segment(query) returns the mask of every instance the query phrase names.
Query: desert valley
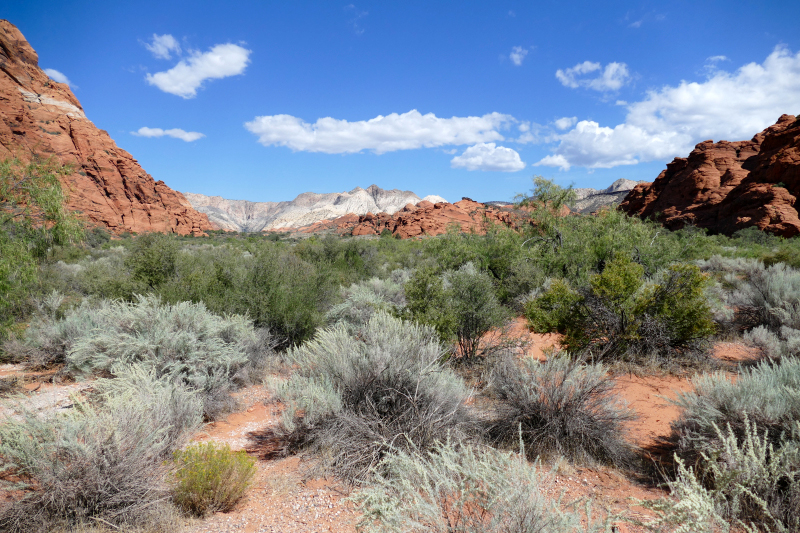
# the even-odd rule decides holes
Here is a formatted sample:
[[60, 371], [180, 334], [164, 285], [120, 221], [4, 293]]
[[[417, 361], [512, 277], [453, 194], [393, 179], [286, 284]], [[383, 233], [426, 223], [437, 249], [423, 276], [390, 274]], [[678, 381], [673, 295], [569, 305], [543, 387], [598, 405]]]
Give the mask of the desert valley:
[[[476, 532], [799, 532], [800, 520], [800, 118], [787, 106], [746, 139], [696, 141], [652, 176], [628, 173], [593, 187], [575, 187], [536, 175], [527, 192], [503, 199], [500, 186], [463, 198], [384, 188], [361, 175], [275, 201], [234, 200], [221, 177], [214, 192], [201, 179], [176, 186], [158, 180], [93, 121], [69, 84], [41, 68], [37, 52], [13, 21], [0, 20], [0, 484], [0, 531], [37, 532]], [[290, 115], [263, 116], [245, 126], [267, 146], [352, 157], [362, 149], [338, 148], [385, 116], [364, 122], [333, 140], [324, 137], [345, 120], [301, 125], [296, 139], [273, 137], [297, 126]], [[472, 148], [512, 159], [484, 167], [497, 174], [526, 167], [483, 123], [463, 153], [450, 166], [470, 170]], [[399, 119], [364, 145], [374, 159], [411, 140], [391, 137], [408, 125]], [[184, 43], [183, 69], [210, 68], [238, 43], [215, 51], [209, 63]], [[581, 64], [557, 75], [563, 86], [593, 88], [576, 77], [601, 68]], [[155, 34], [144, 46], [163, 60], [182, 45]], [[420, 146], [449, 154], [430, 132], [436, 116], [420, 129]], [[518, 67], [536, 48], [514, 48], [509, 60]], [[536, 125], [505, 117], [523, 139]], [[173, 95], [189, 100], [190, 89], [170, 87]], [[562, 132], [557, 151], [574, 137]], [[146, 73], [153, 86], [165, 79]], [[354, 16], [354, 33], [366, 15]], [[589, 169], [610, 169], [602, 160]]]

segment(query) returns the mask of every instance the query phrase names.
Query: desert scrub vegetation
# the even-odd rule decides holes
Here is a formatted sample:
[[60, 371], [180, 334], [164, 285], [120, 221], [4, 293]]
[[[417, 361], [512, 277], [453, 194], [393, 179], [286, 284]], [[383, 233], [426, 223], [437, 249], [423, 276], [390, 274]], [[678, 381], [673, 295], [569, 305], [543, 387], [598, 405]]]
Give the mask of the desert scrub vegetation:
[[174, 453], [174, 460], [177, 467], [173, 489], [173, 499], [177, 505], [187, 513], [201, 517], [217, 511], [230, 511], [242, 497], [251, 483], [256, 471], [254, 458], [249, 457], [245, 451], [233, 452], [227, 444], [220, 445], [213, 442], [193, 444]]
[[276, 397], [287, 404], [280, 430], [290, 450], [306, 450], [318, 457], [322, 465], [349, 481], [368, 479], [385, 455], [412, 447], [424, 451], [445, 440], [462, 441], [472, 436], [476, 428], [474, 417], [465, 404], [471, 394], [461, 379], [443, 363], [446, 353], [432, 328], [400, 320], [383, 313], [376, 313], [356, 336], [350, 335], [345, 327], [341, 325], [319, 331], [312, 340], [289, 352], [288, 358], [298, 368], [288, 381], [276, 385]]
[[512, 449], [522, 442], [530, 459], [561, 457], [580, 463], [605, 463], [623, 467], [632, 466], [634, 450], [626, 440], [624, 424], [634, 418], [633, 412], [613, 393], [614, 381], [608, 377], [606, 368], [600, 364], [584, 364], [563, 354], [552, 354], [545, 363], [527, 357], [518, 361], [512, 358], [506, 358], [493, 368], [489, 378], [488, 392], [500, 402], [493, 408], [487, 432], [489, 439], [497, 445]]
[[114, 374], [121, 365], [141, 364], [153, 368], [158, 376], [180, 382], [199, 393], [202, 399], [206, 418], [212, 420], [231, 409], [235, 404], [229, 394], [239, 386], [263, 379], [274, 354], [272, 339], [267, 331], [255, 329], [249, 319], [238, 315], [221, 317], [209, 312], [203, 304], [184, 302], [173, 305], [162, 303], [158, 296], [138, 296], [136, 302], [109, 301], [85, 302], [60, 318], [44, 314], [29, 329], [24, 347], [28, 357], [40, 361], [64, 362], [64, 372], [77, 377], [84, 377], [95, 374]]
[[549, 498], [542, 493], [549, 477], [527, 461], [523, 455], [499, 452], [491, 449], [457, 445], [451, 442], [440, 442], [427, 451], [416, 450], [400, 451], [385, 458], [371, 483], [352, 497], [362, 511], [361, 530], [371, 533], [441, 532], [492, 533], [554, 533], [605, 530], [602, 524], [590, 521], [586, 526], [581, 525], [581, 516], [574, 507]]
[[546, 289], [526, 302], [525, 309], [529, 322], [536, 332], [559, 331], [565, 335], [563, 344], [568, 351], [594, 361], [641, 361], [654, 357], [666, 363], [678, 353], [691, 354], [697, 343], [715, 332], [711, 300], [706, 291], [712, 282], [697, 266], [678, 263], [658, 271], [649, 280], [644, 276], [645, 267], [624, 256], [617, 256], [606, 264], [602, 271], [589, 277], [587, 285], [574, 289], [564, 280], [552, 280]]
[[0, 506], [0, 528], [4, 531], [47, 531], [93, 521], [102, 522], [118, 529], [128, 526], [147, 526], [152, 530], [169, 530], [174, 515], [168, 503], [168, 460], [201, 423], [202, 404], [196, 393], [181, 385], [156, 376], [152, 369], [130, 367], [118, 370], [118, 378], [96, 380], [96, 394], [91, 402], [75, 401], [74, 408], [44, 416], [19, 406], [21, 420], [7, 419], [0, 426], [0, 463], [4, 472], [11, 472], [22, 480], [6, 489], [24, 490], [23, 498]]
[[443, 340], [454, 340], [456, 347], [456, 360], [469, 363], [475, 361], [484, 335], [492, 329], [500, 326], [509, 315], [501, 305], [496, 295], [492, 277], [488, 273], [480, 271], [473, 263], [468, 262], [456, 270], [449, 270], [440, 275], [436, 275], [435, 271], [425, 268], [418, 269], [405, 285], [406, 307], [403, 311], [405, 316], [419, 322], [433, 326]]
[[374, 277], [368, 280], [353, 284], [349, 287], [342, 289], [343, 302], [332, 307], [326, 314], [327, 321], [332, 324], [343, 324], [351, 334], [354, 334], [364, 326], [374, 314], [381, 311], [396, 315], [401, 313], [406, 304], [405, 291], [404, 286], [412, 273], [407, 269], [399, 269], [392, 272], [387, 279]]
[[681, 498], [686, 512], [703, 512], [736, 523], [746, 524], [755, 529], [765, 528], [774, 531], [797, 531], [800, 526], [800, 359], [787, 357], [779, 362], [763, 361], [754, 368], [742, 368], [735, 382], [722, 373], [699, 376], [693, 380], [695, 391], [678, 395], [675, 403], [684, 410], [673, 426], [678, 466], [675, 479], [670, 486]]

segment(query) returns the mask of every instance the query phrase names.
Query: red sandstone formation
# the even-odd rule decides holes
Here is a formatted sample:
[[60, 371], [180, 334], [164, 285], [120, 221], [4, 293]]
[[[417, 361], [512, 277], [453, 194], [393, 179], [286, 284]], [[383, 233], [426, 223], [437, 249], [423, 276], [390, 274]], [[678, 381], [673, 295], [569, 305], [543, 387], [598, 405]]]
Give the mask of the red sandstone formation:
[[706, 141], [697, 145], [688, 158], [675, 158], [653, 183], [646, 183], [636, 186], [626, 197], [619, 208], [629, 214], [645, 218], [658, 214], [658, 220], [670, 229], [679, 229], [688, 223], [729, 235], [740, 229], [752, 226], [777, 235], [788, 237], [800, 234], [800, 222], [797, 199], [800, 195], [800, 119], [790, 115], [782, 115], [776, 124], [757, 134], [751, 141], [719, 142]]
[[525, 223], [524, 217], [507, 208], [497, 207], [488, 207], [483, 204], [465, 198], [452, 204], [444, 202], [434, 204], [428, 201], [421, 201], [415, 205], [409, 204], [393, 215], [382, 213], [356, 216], [351, 214], [329, 221], [324, 221], [302, 229], [303, 232], [316, 232], [326, 230], [355, 235], [379, 235], [387, 229], [395, 236], [406, 238], [437, 235], [446, 233], [451, 226], [455, 225], [463, 232], [485, 233], [487, 223], [499, 223], [516, 228]]
[[130, 154], [117, 147], [106, 131], [98, 129], [85, 115], [82, 107], [67, 85], [53, 81], [38, 67], [38, 55], [15, 26], [5, 20], [0, 20], [0, 158], [17, 157], [24, 161], [30, 161], [35, 156], [53, 156], [62, 162], [71, 164], [75, 171], [62, 180], [69, 197], [68, 208], [81, 212], [86, 219], [115, 231], [197, 233], [213, 229], [206, 216], [194, 210], [182, 194], [171, 189], [162, 181], [154, 181]]

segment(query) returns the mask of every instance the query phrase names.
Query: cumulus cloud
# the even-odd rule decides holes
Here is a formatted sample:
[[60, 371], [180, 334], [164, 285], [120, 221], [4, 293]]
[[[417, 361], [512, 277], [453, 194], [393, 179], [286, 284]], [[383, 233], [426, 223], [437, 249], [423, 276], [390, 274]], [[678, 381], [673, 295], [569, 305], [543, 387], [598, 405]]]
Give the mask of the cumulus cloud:
[[71, 83], [67, 76], [57, 70], [53, 69], [43, 69], [46, 74], [53, 80], [57, 82], [66, 84], [71, 86]]
[[258, 136], [258, 142], [266, 146], [284, 146], [296, 151], [332, 153], [355, 153], [364, 150], [371, 150], [378, 154], [399, 150], [469, 144], [505, 139], [498, 130], [505, 128], [514, 121], [513, 117], [495, 112], [481, 116], [441, 118], [429, 113], [424, 115], [414, 110], [401, 114], [393, 113], [386, 116], [380, 115], [372, 119], [352, 122], [328, 117], [318, 119], [313, 125], [291, 115], [260, 116], [244, 124], [247, 129]]
[[144, 43], [145, 46], [156, 58], [170, 60], [172, 52], [179, 56], [181, 50], [179, 43], [172, 35], [168, 34], [161, 35], [153, 34], [152, 39], [150, 43]]
[[494, 143], [479, 143], [466, 149], [463, 154], [455, 157], [451, 160], [451, 168], [463, 168], [471, 171], [475, 170], [513, 172], [524, 169], [526, 165], [521, 159], [519, 153], [508, 147], [498, 146]]
[[197, 132], [190, 132], [177, 128], [165, 130], [160, 128], [155, 128], [143, 127], [135, 132], [131, 132], [133, 135], [153, 138], [166, 136], [180, 139], [186, 142], [192, 142], [204, 137], [204, 134]]
[[[567, 69], [560, 69], [556, 71], [556, 77], [564, 86], [572, 88], [584, 87], [603, 92], [613, 91], [617, 91], [629, 81], [631, 77], [626, 64], [614, 62], [607, 64], [604, 69], [601, 64], [596, 62], [585, 61]], [[587, 77], [584, 75], [595, 73], [599, 73], [593, 77]]]
[[710, 63], [714, 63], [722, 61], [730, 61], [730, 60], [727, 56], [723, 55], [716, 55], [707, 58], [706, 61]]
[[539, 161], [536, 165], [556, 166], [566, 170], [572, 165], [593, 168], [607, 168], [647, 161], [663, 160], [676, 156], [688, 154], [696, 143], [708, 139], [740, 140], [749, 138], [774, 122], [782, 114], [800, 110], [800, 53], [792, 54], [786, 47], [777, 47], [762, 64], [750, 63], [733, 72], [716, 71], [704, 82], [682, 81], [678, 86], [667, 86], [648, 92], [646, 99], [629, 104], [625, 122], [614, 127], [605, 127], [594, 121], [579, 121], [571, 131], [559, 136], [559, 143], [553, 154]]
[[574, 125], [577, 121], [577, 117], [563, 117], [554, 121], [554, 126], [560, 130], [564, 130]]
[[202, 53], [196, 51], [191, 53], [189, 58], [181, 61], [170, 70], [153, 74], [147, 74], [146, 79], [148, 83], [157, 87], [165, 92], [177, 95], [187, 99], [196, 96], [197, 89], [201, 87], [204, 81], [210, 79], [217, 79], [242, 74], [249, 63], [250, 51], [238, 45], [228, 43], [214, 46], [209, 51]]
[[523, 61], [528, 53], [528, 50], [520, 46], [514, 46], [511, 53], [510, 53], [509, 57], [513, 63], [517, 66], [521, 66]]

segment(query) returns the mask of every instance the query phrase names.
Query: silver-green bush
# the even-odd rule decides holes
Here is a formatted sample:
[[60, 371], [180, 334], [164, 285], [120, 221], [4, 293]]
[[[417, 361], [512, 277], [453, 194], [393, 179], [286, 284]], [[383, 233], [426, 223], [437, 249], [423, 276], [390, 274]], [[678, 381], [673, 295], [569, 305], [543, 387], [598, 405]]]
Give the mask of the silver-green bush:
[[0, 462], [4, 471], [12, 471], [25, 482], [15, 488], [28, 488], [24, 499], [0, 507], [0, 528], [4, 531], [45, 531], [94, 519], [109, 523], [118, 528], [126, 524], [142, 524], [159, 521], [168, 491], [165, 482], [168, 469], [166, 461], [201, 423], [202, 404], [196, 393], [179, 384], [157, 377], [152, 368], [117, 368], [118, 379], [96, 381], [97, 399], [91, 404], [76, 400], [72, 409], [46, 417], [23, 408], [21, 420], [8, 420], [0, 426]]
[[289, 358], [299, 369], [290, 379], [277, 387], [276, 396], [287, 404], [281, 428], [292, 449], [309, 449], [322, 459], [323, 464], [348, 480], [367, 478], [388, 452], [412, 446], [424, 450], [449, 437], [457, 441], [468, 437], [474, 428], [472, 416], [464, 403], [471, 395], [462, 380], [442, 363], [445, 353], [433, 329], [397, 319], [382, 312], [374, 315], [355, 338], [342, 325], [319, 331], [314, 338], [289, 353]]
[[229, 393], [240, 384], [263, 378], [258, 376], [272, 356], [272, 344], [270, 334], [255, 329], [247, 318], [237, 315], [222, 317], [209, 312], [203, 304], [184, 302], [173, 305], [163, 304], [157, 296], [138, 296], [135, 303], [102, 300], [84, 304], [69, 312], [61, 319], [46, 315], [33, 323], [28, 333], [27, 344], [54, 361], [65, 359], [67, 372], [77, 376], [113, 371], [117, 365], [142, 364], [152, 366], [158, 375], [182, 382], [203, 395], [205, 417], [213, 419], [233, 407], [234, 403]]
[[448, 533], [452, 532], [475, 533], [554, 533], [603, 530], [597, 523], [582, 527], [578, 513], [561, 510], [559, 501], [551, 500], [541, 492], [548, 478], [528, 463], [523, 456], [486, 449], [477, 450], [469, 446], [455, 446], [450, 442], [438, 444], [427, 452], [401, 452], [387, 457], [381, 465], [380, 472], [367, 487], [350, 498], [360, 505], [363, 515], [359, 526], [369, 533]]
[[563, 456], [577, 462], [596, 461], [622, 466], [630, 464], [634, 451], [626, 441], [624, 423], [633, 418], [633, 413], [613, 391], [614, 381], [608, 377], [606, 369], [600, 364], [584, 364], [563, 356], [556, 355], [543, 363], [529, 358], [518, 362], [514, 359], [506, 359], [497, 365], [490, 376], [489, 391], [500, 400], [488, 429], [489, 435], [496, 443], [507, 446], [515, 446], [521, 438], [530, 457], [545, 456]]
[[405, 306], [405, 298], [404, 285], [410, 276], [410, 270], [394, 270], [388, 279], [372, 278], [366, 281], [354, 284], [342, 291], [345, 301], [331, 308], [326, 317], [332, 324], [344, 324], [350, 333], [354, 334], [367, 323], [374, 314], [380, 311], [393, 312]]

